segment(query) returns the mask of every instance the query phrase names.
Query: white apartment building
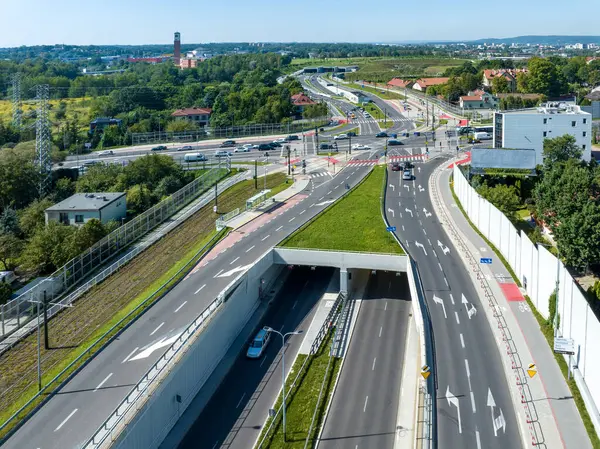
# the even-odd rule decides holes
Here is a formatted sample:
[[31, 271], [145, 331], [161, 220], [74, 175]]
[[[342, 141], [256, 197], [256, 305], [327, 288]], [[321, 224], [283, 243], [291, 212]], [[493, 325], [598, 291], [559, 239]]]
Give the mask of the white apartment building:
[[126, 203], [126, 194], [121, 192], [116, 193], [81, 193], [75, 194], [61, 202], [52, 206], [45, 210], [45, 218], [46, 224], [51, 221], [56, 221], [62, 224], [80, 226], [92, 219], [96, 219], [105, 224], [112, 220], [119, 222], [126, 217], [127, 212]]
[[546, 103], [537, 108], [498, 112], [494, 112], [494, 125], [493, 148], [534, 149], [536, 153], [536, 164], [543, 164], [543, 143], [545, 138], [553, 138], [567, 134], [574, 135], [576, 143], [583, 151], [582, 159], [589, 162], [591, 158], [592, 134], [592, 115], [582, 110], [579, 106], [563, 103]]

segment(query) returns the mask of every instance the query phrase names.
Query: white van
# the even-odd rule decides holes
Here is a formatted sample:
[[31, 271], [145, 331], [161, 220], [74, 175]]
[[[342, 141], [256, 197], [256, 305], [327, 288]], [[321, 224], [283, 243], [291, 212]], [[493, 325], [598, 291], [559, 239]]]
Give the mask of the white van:
[[486, 132], [476, 132], [474, 135], [474, 139], [475, 141], [492, 140], [493, 136], [492, 137], [492, 133]]
[[185, 154], [184, 159], [185, 162], [191, 162], [206, 161], [207, 159], [205, 155], [201, 153], [187, 153], [189, 154]]

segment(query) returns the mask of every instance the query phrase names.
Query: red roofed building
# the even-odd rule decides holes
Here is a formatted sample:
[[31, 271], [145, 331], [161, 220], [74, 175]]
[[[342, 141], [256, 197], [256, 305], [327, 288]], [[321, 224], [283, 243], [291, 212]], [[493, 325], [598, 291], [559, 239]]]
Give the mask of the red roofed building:
[[156, 64], [168, 61], [172, 58], [164, 56], [163, 56], [159, 57], [152, 57], [132, 58], [133, 57], [127, 58], [128, 63], [129, 62], [135, 63], [138, 62], [143, 62], [152, 64]]
[[412, 87], [413, 89], [425, 92], [428, 87], [437, 85], [441, 85], [447, 83], [450, 77], [439, 77], [437, 78], [422, 78], [416, 81]]
[[295, 108], [295, 113], [296, 117], [301, 118], [305, 108], [307, 106], [316, 104], [316, 102], [314, 101], [304, 93], [299, 93], [291, 96], [291, 101]]
[[397, 88], [403, 88], [401, 89], [407, 88], [411, 88], [414, 82], [411, 80], [403, 80], [399, 78], [394, 78], [388, 82], [387, 85], [388, 87]]
[[461, 96], [459, 100], [460, 107], [464, 109], [496, 109], [498, 106], [498, 98], [480, 89], [470, 92], [465, 96]]
[[192, 108], [186, 108], [177, 110], [172, 113], [171, 116], [177, 119], [182, 119], [189, 120], [195, 123], [200, 127], [204, 127], [208, 125], [212, 111], [210, 108], [198, 108], [194, 107]]
[[511, 92], [515, 92], [517, 88], [517, 77], [519, 73], [527, 73], [528, 69], [525, 68], [521, 69], [497, 69], [499, 70], [490, 69], [484, 70], [482, 84], [487, 87], [492, 87], [492, 79], [499, 77], [504, 77], [507, 81], [509, 85]]

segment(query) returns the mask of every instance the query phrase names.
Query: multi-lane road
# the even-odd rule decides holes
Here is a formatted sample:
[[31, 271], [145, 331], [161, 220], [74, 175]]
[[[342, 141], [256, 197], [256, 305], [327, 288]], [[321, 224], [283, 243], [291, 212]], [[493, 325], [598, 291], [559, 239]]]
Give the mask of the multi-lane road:
[[386, 196], [386, 214], [390, 224], [396, 226], [398, 236], [418, 265], [430, 310], [434, 333], [438, 386], [437, 396], [439, 441], [447, 448], [499, 449], [523, 447], [513, 405], [498, 348], [476, 291], [454, 247], [445, 234], [437, 217], [433, 215], [428, 186], [428, 181], [437, 163], [417, 164], [414, 180], [403, 182], [401, 172], [390, 171]]
[[[236, 274], [252, 263], [269, 248], [275, 245], [345, 192], [345, 185], [355, 186], [370, 170], [373, 164], [358, 164], [350, 166], [332, 178], [310, 184], [306, 189], [290, 201], [298, 204], [285, 210], [280, 215], [274, 214], [262, 217], [263, 226], [248, 233], [242, 228], [230, 236], [233, 246], [190, 275], [143, 315], [75, 376], [30, 419], [9, 438], [3, 447], [19, 449], [27, 448], [58, 449], [79, 447], [90, 437], [149, 368], [168, 348], [168, 342], [185, 329], [194, 317], [199, 315]], [[369, 158], [368, 153], [357, 157]], [[257, 226], [255, 221], [248, 226]]]
[[405, 349], [404, 344], [409, 323], [410, 297], [406, 275], [380, 271], [370, 275], [367, 287], [358, 315], [330, 409], [319, 442], [319, 449], [344, 449], [393, 448], [395, 436]]

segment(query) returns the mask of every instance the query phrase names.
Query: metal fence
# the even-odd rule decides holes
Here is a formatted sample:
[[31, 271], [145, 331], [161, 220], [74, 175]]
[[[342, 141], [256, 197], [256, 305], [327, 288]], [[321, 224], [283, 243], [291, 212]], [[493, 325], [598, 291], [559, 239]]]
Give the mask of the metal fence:
[[[2, 333], [0, 339], [4, 339], [24, 326], [35, 316], [35, 305], [42, 300], [46, 291], [48, 303], [55, 304], [60, 296], [70, 291], [84, 278], [91, 275], [109, 260], [128, 246], [155, 228], [181, 209], [224, 176], [222, 171], [213, 169], [190, 183], [153, 207], [121, 226], [75, 258], [71, 260], [42, 281], [16, 298], [0, 306], [0, 322]], [[79, 294], [107, 277], [138, 254], [139, 250], [135, 248], [125, 259], [103, 271], [68, 297], [71, 301]], [[50, 315], [56, 311], [51, 307], [48, 311]], [[60, 303], [67, 304], [62, 298]]]
[[322, 126], [329, 122], [329, 117], [321, 117], [316, 119], [304, 120], [300, 120], [288, 123], [256, 124], [215, 128], [208, 127], [203, 130], [182, 132], [166, 132], [132, 133], [132, 145], [151, 144], [157, 143], [176, 142], [187, 143], [210, 139], [229, 138], [237, 138], [254, 136], [296, 133]]

